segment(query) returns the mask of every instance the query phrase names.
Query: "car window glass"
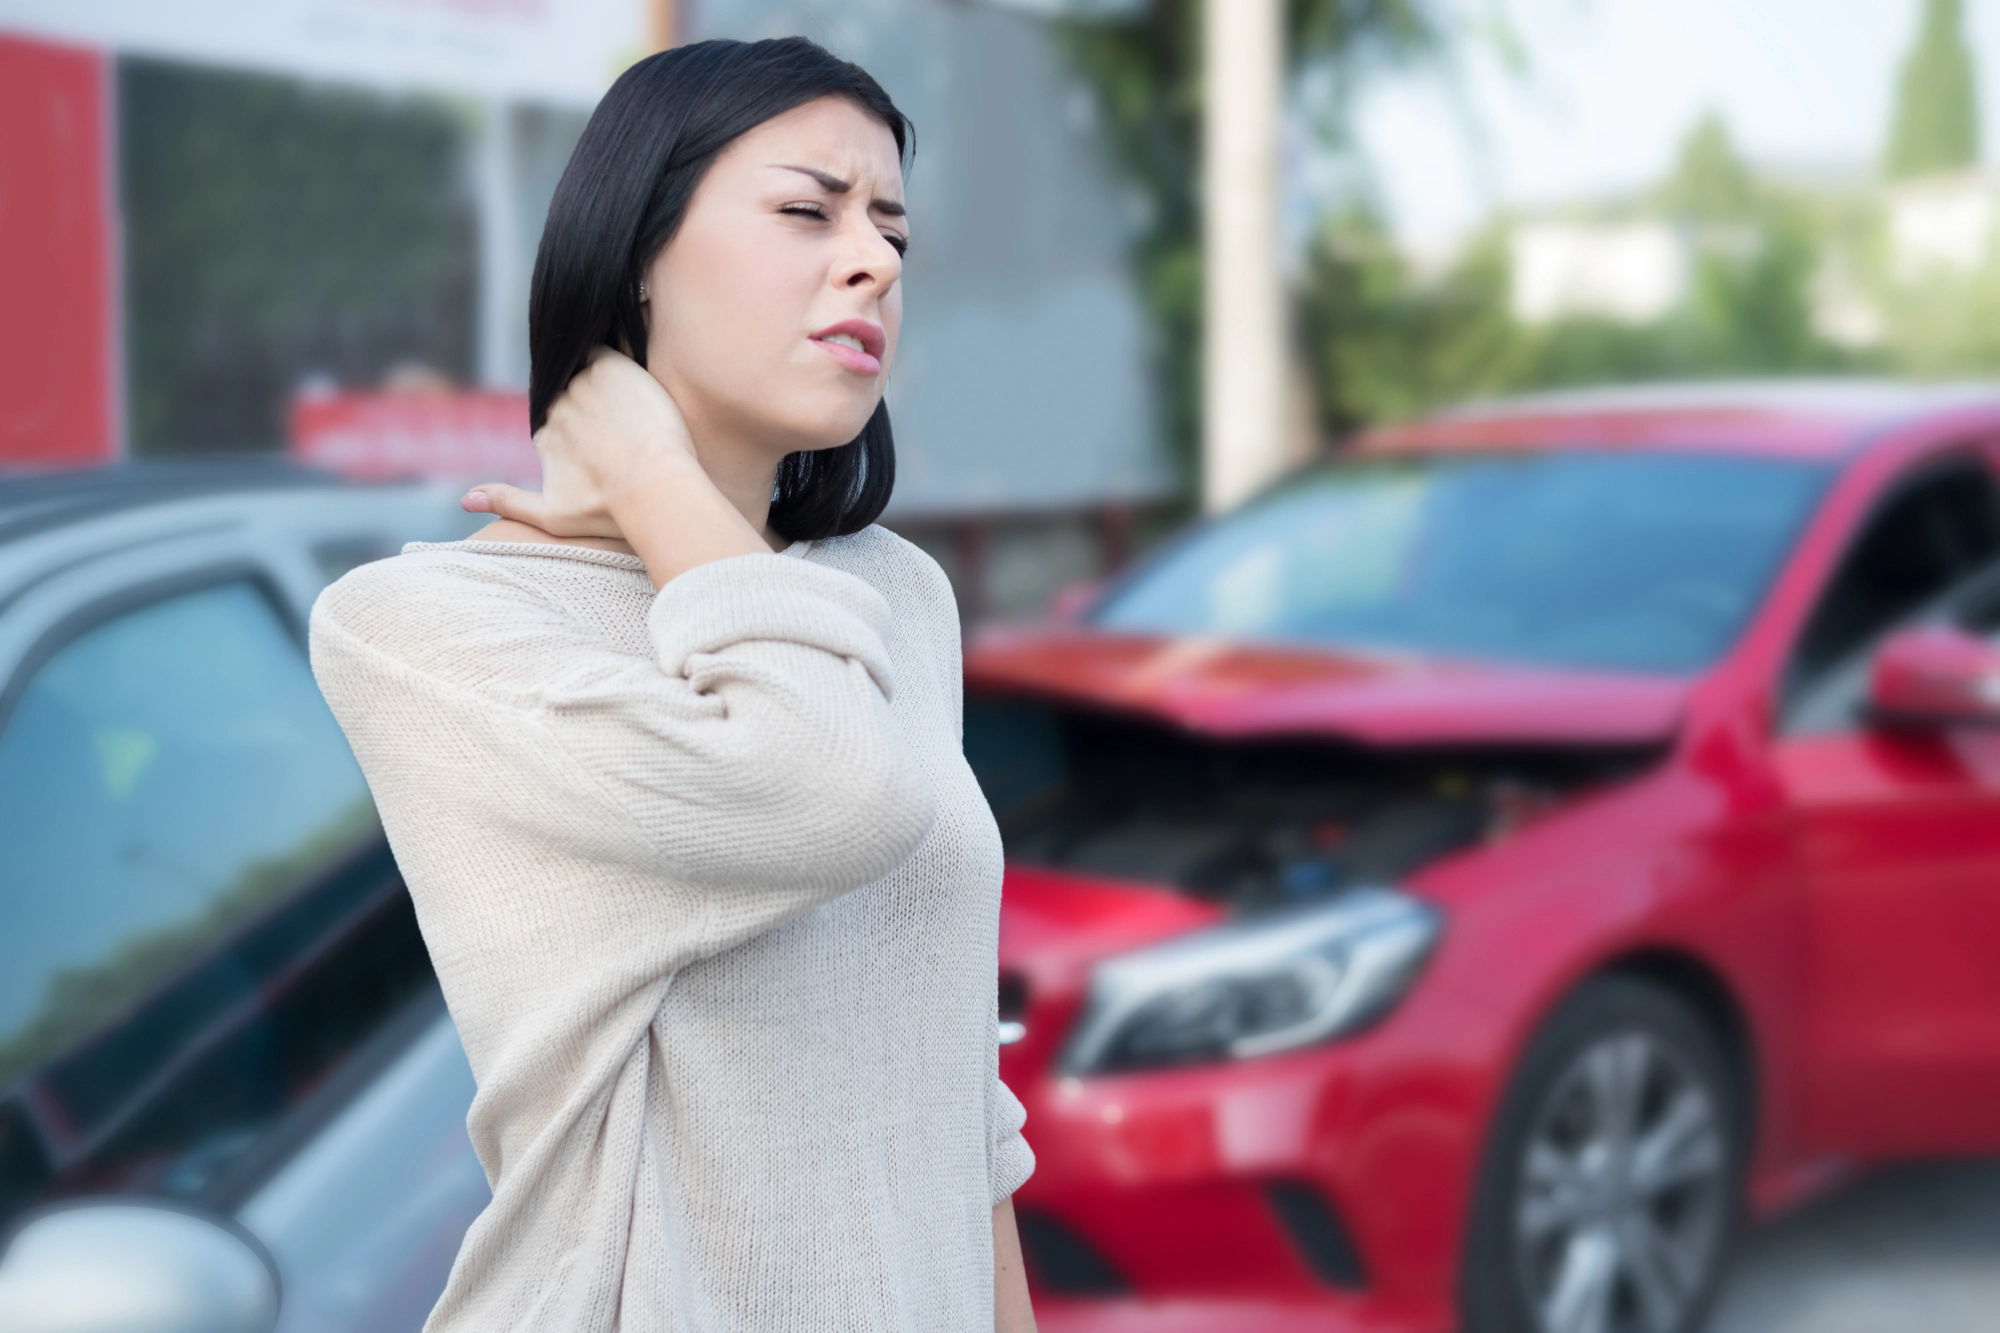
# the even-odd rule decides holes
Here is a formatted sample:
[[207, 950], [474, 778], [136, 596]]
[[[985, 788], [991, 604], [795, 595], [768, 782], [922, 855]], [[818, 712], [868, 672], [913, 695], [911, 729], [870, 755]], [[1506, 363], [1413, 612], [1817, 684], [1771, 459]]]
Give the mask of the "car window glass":
[[172, 597], [104, 622], [62, 647], [32, 676], [0, 732], [0, 846], [7, 862], [8, 891], [0, 900], [0, 1085], [52, 1057], [198, 958], [204, 950], [378, 830], [365, 783], [312, 678], [299, 646], [255, 586], [239, 582]]
[[1675, 451], [1563, 449], [1348, 458], [1314, 469], [1177, 544], [1118, 588], [1093, 614], [1091, 623], [1110, 631], [1390, 650], [1575, 668], [1682, 674], [1704, 669], [1736, 641], [1821, 493], [1828, 470], [1801, 460]]
[[1881, 636], [2000, 554], [2000, 495], [1988, 470], [1974, 461], [1942, 468], [1902, 489], [1863, 527], [1819, 601], [1796, 645], [1787, 680], [1787, 730], [1797, 733], [1843, 729], [1855, 725], [1868, 674], [1868, 653]]
[[1950, 621], [1959, 628], [1992, 641], [2000, 637], [2000, 565], [1989, 567], [1969, 582], [1969, 586], [1953, 599], [1954, 603], [1950, 610]]

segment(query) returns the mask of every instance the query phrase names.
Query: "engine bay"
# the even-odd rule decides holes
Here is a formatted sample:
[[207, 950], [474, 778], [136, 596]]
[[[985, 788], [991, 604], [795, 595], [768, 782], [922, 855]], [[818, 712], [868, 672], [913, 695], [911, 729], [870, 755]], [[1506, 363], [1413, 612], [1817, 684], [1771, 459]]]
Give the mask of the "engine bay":
[[966, 704], [965, 751], [997, 817], [1010, 862], [1167, 886], [1240, 910], [1320, 899], [1362, 884], [1390, 884], [1424, 865], [1467, 847], [1498, 840], [1583, 789], [1629, 776], [1658, 758], [1657, 747], [1490, 747], [1387, 751], [1321, 736], [1212, 739], [1149, 718], [1028, 698], [972, 696]]

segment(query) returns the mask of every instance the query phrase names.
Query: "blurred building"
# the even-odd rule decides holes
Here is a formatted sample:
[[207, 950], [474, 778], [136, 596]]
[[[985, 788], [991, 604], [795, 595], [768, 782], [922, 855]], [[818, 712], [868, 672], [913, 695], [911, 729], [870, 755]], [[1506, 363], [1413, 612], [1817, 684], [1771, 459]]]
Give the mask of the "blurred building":
[[1065, 69], [1042, 5], [932, 0], [701, 0], [259, 0], [0, 0], [0, 464], [80, 463], [123, 456], [301, 447], [354, 471], [483, 475], [524, 466], [527, 283], [547, 201], [590, 108], [616, 73], [655, 44], [663, 15], [681, 40], [805, 33], [872, 70], [918, 124], [906, 342], [890, 389], [901, 467], [891, 522], [940, 556], [973, 612], [1027, 612], [1057, 586], [1122, 559], [1129, 515], [1166, 497], [1172, 484], [1148, 404], [1146, 328], [1125, 260], [1129, 206], [1100, 143], [1091, 93]]
[[1537, 221], [1516, 226], [1510, 239], [1512, 316], [1524, 324], [1542, 324], [1569, 317], [1594, 317], [1635, 324], [1656, 320], [1677, 307], [1686, 296], [1692, 268], [1689, 237], [1667, 222], [1650, 220], [1612, 223]]
[[2000, 221], [2000, 173], [1980, 168], [1907, 180], [1886, 190], [1885, 199], [1892, 274], [1901, 281], [1912, 282], [1934, 277], [1959, 277], [1982, 270], [1992, 256], [1996, 223]]

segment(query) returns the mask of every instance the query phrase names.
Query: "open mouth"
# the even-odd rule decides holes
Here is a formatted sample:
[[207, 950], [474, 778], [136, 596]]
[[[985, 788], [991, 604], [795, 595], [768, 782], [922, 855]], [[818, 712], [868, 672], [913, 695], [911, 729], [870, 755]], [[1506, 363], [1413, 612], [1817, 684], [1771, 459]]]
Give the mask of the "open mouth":
[[879, 326], [863, 320], [849, 320], [812, 334], [812, 340], [834, 357], [845, 368], [856, 373], [871, 376], [881, 373], [881, 357], [886, 345], [886, 336]]

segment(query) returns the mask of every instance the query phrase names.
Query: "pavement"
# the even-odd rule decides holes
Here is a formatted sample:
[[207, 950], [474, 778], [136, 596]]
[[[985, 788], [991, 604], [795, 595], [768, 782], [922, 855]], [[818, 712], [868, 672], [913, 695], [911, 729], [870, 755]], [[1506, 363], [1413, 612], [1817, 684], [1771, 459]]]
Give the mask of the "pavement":
[[1895, 1168], [1857, 1181], [1745, 1237], [1707, 1333], [2000, 1333], [2000, 1160], [1931, 1163]]

